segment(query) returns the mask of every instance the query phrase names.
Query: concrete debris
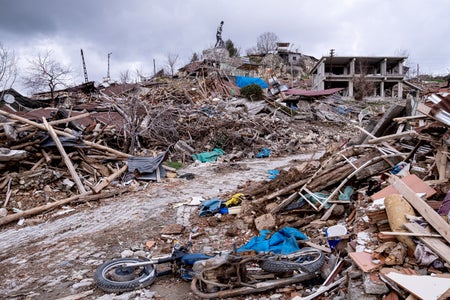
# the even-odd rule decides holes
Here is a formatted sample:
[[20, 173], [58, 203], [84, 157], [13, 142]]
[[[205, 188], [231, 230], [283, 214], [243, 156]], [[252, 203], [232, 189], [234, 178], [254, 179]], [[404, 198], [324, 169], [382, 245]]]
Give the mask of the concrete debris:
[[[262, 295], [259, 299], [311, 299], [320, 294], [320, 299], [374, 299], [404, 297], [406, 293], [429, 295], [413, 284], [423, 279], [429, 284], [435, 272], [448, 276], [450, 269], [450, 225], [448, 221], [448, 196], [450, 185], [448, 95], [437, 93], [425, 96], [426, 101], [418, 106], [419, 114], [402, 100], [381, 102], [354, 101], [341, 96], [341, 88], [318, 93], [293, 88], [252, 101], [241, 98], [235, 81], [219, 72], [215, 65], [198, 65], [185, 68], [186, 76], [150, 80], [137, 84], [112, 84], [105, 87], [85, 86], [59, 91], [57, 107], [35, 106], [19, 111], [20, 107], [1, 106], [0, 151], [0, 190], [5, 194], [0, 200], [0, 226], [20, 220], [21, 226], [46, 222], [48, 218], [64, 218], [79, 206], [95, 209], [91, 202], [137, 191], [145, 191], [150, 186], [166, 183], [168, 187], [178, 181], [197, 180], [192, 173], [183, 173], [182, 168], [190, 165], [212, 170], [217, 174], [233, 172], [236, 176], [247, 167], [237, 162], [249, 158], [260, 164], [277, 157], [309, 152], [304, 161], [292, 161], [289, 168], [276, 168], [277, 175], [264, 180], [248, 181], [233, 191], [222, 192], [220, 180], [213, 187], [222, 203], [229, 203], [211, 214], [199, 215], [200, 204], [211, 199], [197, 197], [168, 208], [176, 214], [175, 224], [161, 216], [161, 226], [150, 228], [154, 235], [138, 242], [122, 239], [118, 244], [135, 243], [135, 248], [120, 251], [120, 257], [147, 256], [148, 251], [164, 251], [174, 242], [190, 237], [196, 238], [198, 249], [212, 253], [243, 245], [265, 229], [277, 231], [290, 226], [308, 237], [297, 244], [322, 250], [327, 257], [321, 282], [309, 281]], [[161, 299], [153, 293], [144, 290], [115, 296], [102, 296], [97, 299]], [[215, 161], [194, 162], [195, 153], [207, 153], [219, 148], [223, 152]], [[393, 265], [398, 271], [414, 270], [423, 275], [383, 275], [381, 269]], [[71, 287], [75, 291], [91, 288], [92, 281], [84, 279]], [[338, 227], [346, 229], [331, 242], [326, 230]], [[448, 288], [448, 278], [439, 280], [441, 296]], [[156, 198], [165, 191], [154, 189], [146, 201]], [[242, 195], [237, 202], [225, 202], [234, 195]], [[142, 218], [148, 211], [139, 211], [135, 215]], [[63, 207], [65, 213], [48, 212]], [[257, 155], [264, 148], [270, 155]], [[144, 178], [147, 169], [153, 176]]]

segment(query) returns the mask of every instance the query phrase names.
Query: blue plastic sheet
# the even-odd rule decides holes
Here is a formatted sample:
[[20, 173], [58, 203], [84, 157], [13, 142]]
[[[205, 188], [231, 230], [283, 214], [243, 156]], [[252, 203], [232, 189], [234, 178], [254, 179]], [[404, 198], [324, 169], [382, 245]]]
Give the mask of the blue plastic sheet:
[[267, 177], [271, 180], [275, 179], [280, 173], [280, 171], [278, 170], [268, 170], [267, 173], [271, 176]]
[[220, 199], [216, 198], [214, 198], [214, 199], [202, 201], [200, 205], [199, 212], [199, 216], [208, 216], [213, 215], [219, 212], [222, 205], [222, 201]]
[[267, 88], [268, 86], [266, 82], [260, 78], [247, 77], [241, 76], [235, 76], [236, 84], [239, 88], [243, 88], [244, 87], [252, 84], [256, 84], [260, 86], [262, 88]]
[[257, 153], [255, 157], [258, 158], [260, 158], [269, 157], [271, 153], [271, 152], [272, 151], [267, 148], [262, 148], [260, 152]]
[[300, 249], [297, 242], [297, 239], [304, 240], [308, 239], [306, 235], [294, 228], [286, 227], [276, 232], [267, 240], [267, 236], [272, 232], [269, 230], [261, 230], [260, 235], [251, 239], [248, 243], [237, 249], [237, 252], [252, 251], [259, 253], [263, 252], [264, 253], [272, 252], [276, 254], [289, 254], [299, 250]]

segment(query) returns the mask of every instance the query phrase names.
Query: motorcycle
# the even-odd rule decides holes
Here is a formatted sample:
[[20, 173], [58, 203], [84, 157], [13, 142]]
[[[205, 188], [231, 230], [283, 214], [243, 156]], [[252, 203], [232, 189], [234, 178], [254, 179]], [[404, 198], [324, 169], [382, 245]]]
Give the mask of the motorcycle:
[[276, 255], [272, 253], [265, 254], [225, 253], [209, 259], [195, 262], [193, 267], [194, 277], [191, 283], [191, 290], [198, 296], [203, 299], [225, 298], [248, 294], [258, 293], [285, 286], [313, 279], [319, 275], [317, 273], [323, 265], [325, 261], [325, 257], [321, 251], [313, 248], [302, 248], [302, 249], [288, 255]]
[[[183, 279], [191, 282], [191, 288], [194, 294], [204, 299], [223, 298], [260, 292], [312, 279], [317, 277], [317, 271], [324, 265], [325, 257], [321, 251], [313, 248], [302, 248], [301, 250], [288, 255], [278, 255], [271, 253], [236, 253], [235, 249], [230, 252], [222, 252], [214, 256], [201, 253], [189, 253], [193, 243], [189, 242], [186, 247], [176, 243], [170, 255], [151, 259], [135, 258], [119, 258], [104, 263], [97, 268], [94, 277], [95, 284], [104, 292], [115, 293], [126, 292], [146, 287], [154, 283], [157, 277], [173, 273], [177, 274]], [[169, 271], [158, 272], [157, 265], [170, 263]]]
[[[172, 274], [177, 274], [183, 279], [188, 281], [193, 279], [192, 267], [195, 262], [199, 260], [204, 260], [213, 257], [202, 253], [190, 253], [191, 241], [185, 247], [176, 242], [170, 255], [158, 257], [152, 259], [140, 258], [120, 258], [105, 262], [98, 267], [94, 275], [94, 281], [99, 288], [106, 292], [113, 293], [126, 292], [146, 287], [150, 285], [155, 281], [157, 277]], [[156, 269], [159, 264], [169, 264], [170, 268], [164, 271], [160, 272]]]

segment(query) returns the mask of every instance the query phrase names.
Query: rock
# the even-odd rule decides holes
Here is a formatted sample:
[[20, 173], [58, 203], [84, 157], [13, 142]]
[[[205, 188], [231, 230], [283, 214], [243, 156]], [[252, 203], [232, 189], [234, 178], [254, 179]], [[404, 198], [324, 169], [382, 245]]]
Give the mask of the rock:
[[377, 296], [373, 295], [366, 294], [364, 291], [363, 287], [357, 282], [350, 281], [350, 283], [348, 289], [348, 295], [347, 299], [352, 300], [378, 300]]
[[6, 217], [8, 213], [6, 208], [0, 208], [0, 217]]
[[337, 205], [336, 205], [332, 212], [332, 216], [335, 217], [341, 217], [343, 216], [345, 212], [345, 208], [344, 205], [339, 204]]
[[151, 249], [156, 245], [156, 241], [152, 240], [150, 240], [146, 242], [146, 245], [147, 249]]
[[247, 224], [248, 225], [253, 223], [254, 221], [254, 217], [250, 215], [246, 215], [248, 216], [243, 216], [242, 221], [243, 219], [244, 224]]
[[148, 255], [147, 254], [146, 252], [142, 250], [137, 250], [139, 251], [135, 251], [134, 254], [135, 257], [140, 257], [144, 258]]
[[272, 229], [275, 227], [276, 223], [276, 221], [272, 214], [264, 214], [264, 215], [257, 217], [254, 222], [255, 222], [255, 226], [258, 231], [265, 229]]
[[121, 257], [124, 258], [133, 257], [134, 253], [132, 250], [127, 249], [127, 250], [122, 251], [121, 253]]
[[368, 294], [382, 295], [388, 293], [389, 289], [384, 282], [382, 282], [377, 273], [364, 273], [363, 280], [364, 291]]
[[76, 290], [81, 288], [90, 287], [93, 283], [93, 279], [89, 279], [91, 278], [87, 279], [84, 279], [80, 281], [80, 282], [73, 285], [72, 286], [73, 289]]
[[165, 227], [161, 230], [161, 234], [179, 234], [183, 233], [184, 229], [184, 226], [180, 224], [171, 224]]

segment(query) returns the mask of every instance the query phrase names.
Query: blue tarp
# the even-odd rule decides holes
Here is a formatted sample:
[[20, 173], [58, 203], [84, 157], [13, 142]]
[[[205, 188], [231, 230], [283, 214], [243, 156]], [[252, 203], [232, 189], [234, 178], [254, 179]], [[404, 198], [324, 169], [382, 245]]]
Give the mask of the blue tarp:
[[216, 198], [214, 198], [214, 199], [202, 201], [199, 210], [199, 216], [208, 216], [213, 215], [216, 213], [218, 213], [222, 205], [222, 201], [220, 199]]
[[263, 252], [265, 253], [272, 252], [276, 254], [289, 254], [299, 250], [300, 249], [297, 242], [297, 239], [305, 240], [308, 239], [306, 235], [294, 228], [286, 227], [276, 232], [267, 240], [267, 236], [270, 234], [270, 230], [261, 230], [260, 235], [251, 239], [248, 243], [237, 249], [237, 252], [251, 251], [252, 250], [258, 253]]
[[262, 88], [267, 88], [268, 86], [266, 82], [260, 78], [247, 77], [241, 76], [235, 76], [236, 84], [239, 88], [242, 88], [248, 85], [253, 84], [257, 84]]
[[191, 156], [193, 159], [194, 160], [198, 160], [203, 163], [208, 162], [213, 162], [218, 160], [216, 159], [220, 156], [225, 154], [225, 153], [222, 149], [218, 148], [214, 148], [213, 151], [208, 152], [204, 152], [196, 154], [192, 154]]

